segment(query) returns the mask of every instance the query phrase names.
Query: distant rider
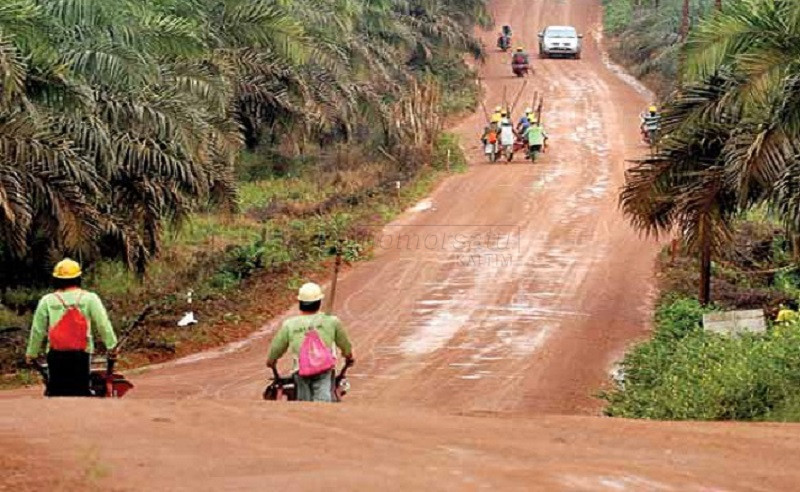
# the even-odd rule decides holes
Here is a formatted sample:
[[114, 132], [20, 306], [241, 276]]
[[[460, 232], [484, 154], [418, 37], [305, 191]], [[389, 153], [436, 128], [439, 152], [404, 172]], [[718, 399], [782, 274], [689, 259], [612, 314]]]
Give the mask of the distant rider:
[[529, 56], [527, 52], [521, 47], [517, 47], [515, 52], [512, 56], [512, 65], [516, 65], [529, 66]]
[[510, 36], [509, 36], [504, 33], [500, 33], [500, 34], [497, 41], [497, 47], [504, 51], [508, 50], [510, 46], [511, 42], [511, 40]]
[[81, 289], [81, 266], [76, 262], [68, 258], [59, 262], [55, 267], [52, 274], [55, 291], [42, 297], [38, 304], [33, 317], [31, 330], [26, 352], [26, 362], [30, 364], [40, 354], [43, 341], [47, 339], [48, 382], [46, 395], [51, 397], [62, 396], [89, 396], [91, 355], [94, 351], [93, 333], [100, 336], [110, 356], [115, 356], [117, 338], [102, 301], [95, 293]]
[[658, 108], [654, 105], [651, 105], [646, 112], [641, 115], [641, 128], [643, 139], [646, 143], [653, 143], [661, 127], [661, 116], [658, 112]]
[[350, 364], [354, 361], [351, 344], [341, 322], [337, 317], [319, 312], [324, 296], [319, 284], [306, 283], [299, 289], [298, 296], [300, 315], [287, 319], [273, 339], [269, 351], [267, 366], [274, 368], [281, 357], [290, 349], [293, 356], [294, 374], [297, 391], [297, 399], [301, 401], [316, 401], [331, 402], [334, 383], [334, 368], [323, 373], [308, 377], [300, 376], [297, 372], [299, 365], [298, 358], [307, 333], [314, 329], [325, 346], [330, 348], [335, 357], [334, 345], [340, 349], [343, 356]]

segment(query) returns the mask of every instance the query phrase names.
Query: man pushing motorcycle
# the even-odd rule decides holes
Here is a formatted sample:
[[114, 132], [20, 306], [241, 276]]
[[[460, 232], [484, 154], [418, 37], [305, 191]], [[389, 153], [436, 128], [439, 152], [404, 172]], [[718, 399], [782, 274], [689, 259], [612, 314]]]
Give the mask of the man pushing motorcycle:
[[335, 347], [339, 348], [348, 366], [354, 363], [351, 344], [341, 322], [337, 317], [319, 312], [324, 297], [321, 287], [313, 283], [306, 283], [299, 289], [298, 296], [300, 314], [286, 320], [271, 343], [267, 363], [267, 367], [274, 368], [278, 360], [290, 349], [292, 353], [294, 378], [297, 390], [297, 401], [318, 401], [333, 402], [334, 374], [336, 364]]

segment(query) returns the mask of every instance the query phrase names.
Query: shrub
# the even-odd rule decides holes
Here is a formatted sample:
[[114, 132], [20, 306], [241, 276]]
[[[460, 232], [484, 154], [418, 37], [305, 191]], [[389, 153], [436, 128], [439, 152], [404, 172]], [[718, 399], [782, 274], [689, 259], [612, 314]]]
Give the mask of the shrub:
[[797, 402], [793, 399], [800, 387], [800, 323], [788, 324], [778, 327], [763, 335], [750, 334], [739, 337], [730, 337], [704, 332], [698, 324], [704, 310], [694, 301], [674, 299], [665, 303], [658, 311], [656, 318], [656, 333], [653, 339], [634, 348], [623, 360], [624, 381], [613, 390], [602, 396], [610, 403], [605, 411], [608, 415], [631, 418], [721, 420], [795, 419], [800, 416]]
[[458, 136], [447, 132], [444, 132], [439, 135], [434, 144], [434, 151], [432, 159], [432, 168], [440, 170], [450, 169], [448, 170], [462, 171], [467, 168], [467, 160], [461, 147]]

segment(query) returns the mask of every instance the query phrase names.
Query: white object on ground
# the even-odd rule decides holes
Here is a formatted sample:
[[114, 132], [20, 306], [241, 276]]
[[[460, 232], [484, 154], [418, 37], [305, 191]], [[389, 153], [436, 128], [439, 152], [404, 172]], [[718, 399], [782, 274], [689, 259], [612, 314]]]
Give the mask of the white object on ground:
[[178, 323], [178, 327], [183, 327], [187, 326], [191, 324], [196, 324], [199, 322], [198, 321], [195, 317], [193, 311], [190, 311], [185, 313], [183, 317]]

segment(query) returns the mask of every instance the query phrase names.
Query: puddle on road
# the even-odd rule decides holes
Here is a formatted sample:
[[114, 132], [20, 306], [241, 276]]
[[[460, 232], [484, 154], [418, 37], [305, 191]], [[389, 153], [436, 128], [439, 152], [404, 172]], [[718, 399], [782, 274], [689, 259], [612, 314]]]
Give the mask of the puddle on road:
[[416, 330], [412, 337], [408, 337], [401, 343], [400, 348], [402, 352], [411, 355], [423, 355], [431, 353], [445, 346], [466, 323], [470, 316], [466, 314], [457, 314], [445, 310], [436, 312], [425, 320]]
[[412, 207], [407, 211], [412, 212], [420, 212], [429, 210], [433, 209], [433, 203], [431, 199], [426, 199], [421, 201]]

